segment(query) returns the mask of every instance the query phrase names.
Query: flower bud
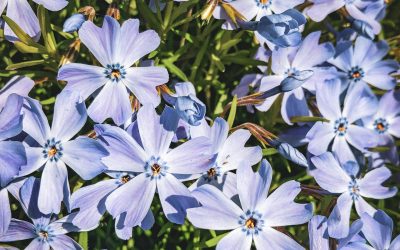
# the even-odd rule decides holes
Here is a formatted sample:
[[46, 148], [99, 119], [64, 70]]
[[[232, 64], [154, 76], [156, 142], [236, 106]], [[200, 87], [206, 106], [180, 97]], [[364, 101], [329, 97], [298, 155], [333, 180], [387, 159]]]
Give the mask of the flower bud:
[[352, 29], [353, 29], [360, 35], [366, 38], [373, 40], [375, 35], [374, 34], [372, 27], [367, 23], [361, 20], [355, 19], [354, 19], [351, 24]]
[[83, 14], [77, 13], [79, 14], [74, 14], [67, 19], [64, 23], [63, 28], [63, 32], [71, 33], [78, 30], [82, 25], [85, 21], [85, 17]]
[[200, 121], [204, 118], [206, 109], [205, 105], [196, 97], [194, 95], [191, 95], [187, 96], [183, 96], [177, 97], [175, 104], [175, 108], [180, 118], [182, 119], [191, 125], [194, 126], [200, 125]]

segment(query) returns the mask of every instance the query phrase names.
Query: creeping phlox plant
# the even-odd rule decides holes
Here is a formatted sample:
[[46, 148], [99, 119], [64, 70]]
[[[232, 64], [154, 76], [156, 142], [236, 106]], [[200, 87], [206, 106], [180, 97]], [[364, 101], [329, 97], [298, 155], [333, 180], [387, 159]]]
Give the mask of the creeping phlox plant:
[[248, 250], [252, 249], [291, 250], [348, 250], [353, 249], [400, 250], [400, 198], [397, 187], [400, 183], [399, 159], [400, 131], [400, 32], [400, 0], [206, 0], [0, 0], [1, 23], [0, 102], [0, 249], [58, 250], [81, 249], [189, 249]]

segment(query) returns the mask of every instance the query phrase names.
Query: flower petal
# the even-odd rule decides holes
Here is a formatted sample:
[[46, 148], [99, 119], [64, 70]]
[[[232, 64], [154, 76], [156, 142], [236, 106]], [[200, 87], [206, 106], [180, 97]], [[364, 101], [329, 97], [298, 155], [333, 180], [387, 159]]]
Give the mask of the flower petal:
[[266, 199], [271, 184], [272, 176], [272, 170], [271, 166], [268, 161], [264, 159], [258, 171], [255, 174], [250, 166], [244, 165], [240, 166], [237, 171], [237, 179], [238, 177], [237, 188], [242, 208], [245, 211], [249, 210], [254, 211], [258, 204], [262, 202]]
[[346, 162], [351, 161], [355, 162], [356, 160], [354, 155], [352, 151], [345, 138], [341, 136], [336, 136], [333, 142], [332, 147], [332, 151], [341, 164], [345, 164]]
[[269, 227], [265, 227], [259, 234], [253, 236], [254, 241], [257, 248], [258, 249], [264, 249], [267, 245], [269, 249], [301, 250], [304, 249], [303, 247], [294, 240], [288, 236], [274, 229]]
[[330, 123], [318, 122], [316, 122], [313, 127], [309, 130], [306, 136], [307, 139], [309, 140], [308, 149], [309, 152], [314, 155], [320, 155], [326, 152], [327, 152], [329, 144], [330, 144], [332, 140], [335, 136], [332, 126]]
[[319, 156], [313, 157], [310, 159], [316, 168], [309, 173], [312, 175], [320, 186], [324, 189], [332, 193], [342, 193], [348, 190], [348, 186], [351, 181], [351, 179], [341, 167], [337, 161], [334, 157], [329, 151]]
[[368, 198], [380, 199], [384, 199], [392, 197], [397, 193], [397, 187], [392, 187], [390, 188], [382, 186], [382, 183], [389, 179], [392, 175], [389, 169], [385, 167], [379, 167], [381, 168], [374, 169], [368, 172], [363, 178], [359, 180], [360, 192], [361, 195]]
[[18, 175], [21, 166], [25, 165], [27, 161], [25, 154], [25, 149], [22, 143], [18, 142], [10, 141], [0, 141], [0, 188], [5, 187], [12, 179]]
[[324, 216], [319, 215], [315, 215], [310, 221], [308, 225], [309, 238], [310, 242], [310, 250], [329, 250], [329, 236], [327, 233], [327, 218]]
[[344, 6], [344, 2], [340, 1], [332, 0], [328, 0], [326, 1], [320, 1], [313, 4], [306, 12], [309, 17], [315, 22], [319, 22], [326, 18], [326, 16]]
[[48, 214], [53, 213], [58, 214], [60, 211], [60, 207], [64, 197], [64, 190], [65, 186], [69, 186], [68, 181], [68, 176], [67, 169], [65, 165], [62, 161], [48, 161], [45, 166], [43, 170], [40, 186], [38, 201], [39, 210], [44, 214]]
[[342, 111], [343, 117], [347, 118], [349, 123], [352, 123], [357, 120], [367, 116], [373, 115], [377, 110], [378, 105], [378, 101], [376, 97], [371, 90], [367, 85], [358, 83], [359, 84], [354, 84], [349, 87], [347, 94], [344, 101], [343, 113]]
[[51, 11], [58, 11], [62, 9], [68, 5], [68, 1], [64, 0], [55, 0], [51, 1], [43, 0], [32, 0], [35, 2], [40, 5], [42, 5], [47, 9]]
[[371, 148], [377, 146], [379, 139], [376, 132], [367, 128], [362, 127], [354, 125], [349, 125], [347, 130], [346, 139], [350, 144], [359, 150], [363, 152], [369, 148]]
[[42, 146], [43, 146], [45, 142], [48, 138], [50, 134], [50, 128], [46, 117], [42, 110], [42, 107], [39, 101], [26, 97], [24, 105], [22, 111], [24, 113], [23, 126], [23, 130], [30, 136], [34, 139]]
[[19, 96], [16, 94], [11, 94], [7, 99], [4, 108], [0, 107], [0, 140], [8, 139], [19, 134], [22, 130], [22, 123], [23, 117], [21, 114], [21, 110], [23, 103], [23, 97]]
[[283, 97], [281, 107], [281, 111], [282, 117], [285, 122], [290, 125], [293, 125], [292, 121], [291, 123], [291, 118], [295, 116], [308, 116], [312, 115], [307, 103], [306, 97], [305, 97], [303, 89], [299, 87], [289, 92], [283, 94]]
[[77, 139], [63, 143], [63, 153], [62, 160], [77, 173], [82, 179], [87, 180], [91, 179], [103, 172], [107, 167], [102, 163], [101, 159], [109, 154], [107, 151], [100, 143], [93, 139], [84, 137], [78, 137]]
[[196, 227], [204, 229], [219, 230], [229, 230], [234, 229], [240, 227], [239, 221], [239, 217], [244, 213], [238, 206], [219, 190], [217, 188], [210, 185], [204, 185], [192, 191], [192, 195], [201, 203], [201, 207], [192, 208], [187, 210], [188, 218], [191, 223]]
[[157, 189], [163, 210], [164, 213], [169, 221], [178, 224], [183, 224], [186, 216], [186, 210], [190, 208], [197, 207], [198, 203], [196, 199], [192, 196], [186, 186], [183, 184], [171, 174], [167, 173], [167, 174], [157, 181]]
[[51, 134], [57, 139], [63, 142], [70, 140], [73, 136], [77, 134], [85, 124], [87, 117], [85, 102], [83, 100], [80, 96], [78, 92], [67, 91], [63, 91], [57, 96], [54, 108], [54, 112], [52, 124], [51, 129]]
[[219, 241], [216, 247], [216, 250], [223, 250], [227, 249], [236, 250], [247, 250], [251, 248], [252, 240], [252, 239], [251, 235], [245, 235], [247, 234], [242, 231], [242, 228], [238, 228], [229, 233]]
[[341, 81], [337, 78], [333, 78], [335, 79], [325, 80], [325, 82], [319, 83], [316, 84], [316, 97], [318, 109], [325, 118], [329, 119], [334, 120], [340, 117], [341, 113], [340, 102], [339, 97], [341, 93]]
[[7, 231], [11, 221], [11, 211], [9, 199], [8, 194], [8, 190], [5, 188], [1, 189], [0, 190], [0, 237]]
[[156, 188], [156, 182], [147, 177], [145, 173], [142, 173], [135, 177], [125, 184], [118, 188], [109, 195], [106, 200], [105, 204], [108, 211], [114, 218], [122, 213], [126, 212], [125, 226], [133, 227], [139, 225], [145, 217], [147, 213], [150, 208], [154, 195]]
[[34, 81], [29, 78], [24, 76], [19, 76], [17, 75], [12, 77], [0, 91], [0, 108], [1, 110], [4, 106], [9, 95], [13, 94], [14, 93], [24, 97], [28, 96], [28, 94], [34, 86], [35, 85]]
[[1, 235], [0, 236], [0, 241], [3, 242], [7, 242], [24, 240], [33, 238], [37, 237], [35, 226], [30, 223], [20, 220], [15, 219], [11, 219], [10, 226], [9, 224], [8, 230], [5, 234]]
[[100, 92], [93, 101], [89, 107], [87, 111], [89, 115], [92, 120], [98, 123], [103, 123], [106, 119], [111, 117], [116, 125], [122, 125], [129, 118], [132, 113], [132, 110], [129, 98], [128, 92], [125, 86], [122, 82], [115, 83], [108, 81], [105, 85]]
[[391, 218], [387, 214], [381, 210], [377, 210], [374, 215], [370, 215], [366, 213], [360, 214], [363, 224], [362, 231], [369, 243], [376, 249], [389, 249], [390, 244], [392, 235], [393, 227], [393, 222]]
[[169, 151], [163, 158], [167, 163], [170, 172], [176, 174], [195, 174], [202, 173], [208, 170], [212, 163], [211, 159], [212, 157], [209, 153], [209, 149], [211, 144], [209, 138], [203, 137], [198, 137], [188, 141], [177, 147]]
[[160, 97], [157, 92], [156, 87], [169, 81], [169, 75], [167, 70], [163, 67], [148, 66], [150, 67], [133, 67], [126, 70], [126, 78], [122, 80], [125, 85], [129, 88], [142, 104], [150, 104], [155, 107], [159, 105], [160, 101]]
[[79, 93], [86, 100], [91, 94], [107, 83], [109, 79], [105, 76], [103, 67], [82, 64], [76, 63], [69, 63], [61, 67], [58, 72], [57, 80], [62, 80], [68, 82], [64, 90], [75, 91]]
[[83, 249], [80, 245], [71, 238], [65, 235], [55, 235], [49, 243], [52, 249], [62, 249], [79, 250]]
[[294, 200], [301, 190], [300, 187], [300, 183], [293, 181], [288, 181], [276, 189], [273, 193], [268, 196], [266, 200], [257, 207], [257, 211], [263, 212], [263, 218], [266, 224], [267, 225], [273, 227], [278, 226], [295, 225], [302, 224], [310, 220], [312, 216], [313, 210], [312, 204], [303, 204], [295, 203]]
[[336, 204], [327, 221], [328, 225], [328, 230], [330, 237], [337, 238], [337, 239], [346, 237], [349, 232], [349, 225], [351, 209], [353, 202], [352, 198], [348, 192], [346, 192], [339, 196], [337, 200], [337, 204]]

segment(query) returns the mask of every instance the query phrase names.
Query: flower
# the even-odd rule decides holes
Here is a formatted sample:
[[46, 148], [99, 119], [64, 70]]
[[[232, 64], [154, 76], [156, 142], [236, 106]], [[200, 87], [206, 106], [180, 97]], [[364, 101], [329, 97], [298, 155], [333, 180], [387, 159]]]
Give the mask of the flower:
[[345, 238], [349, 233], [349, 224], [351, 209], [354, 202], [358, 214], [361, 215], [365, 212], [371, 215], [376, 210], [364, 200], [362, 197], [378, 199], [383, 199], [393, 197], [397, 192], [397, 187], [385, 187], [381, 184], [391, 176], [391, 172], [386, 167], [382, 167], [369, 171], [361, 178], [359, 174], [359, 167], [356, 162], [347, 162], [341, 167], [330, 151], [319, 156], [312, 157], [310, 161], [315, 165], [316, 169], [310, 172], [320, 186], [324, 189], [334, 194], [340, 194], [336, 204], [327, 221], [329, 235], [334, 238]]
[[333, 139], [332, 151], [339, 159], [342, 164], [348, 161], [355, 161], [354, 155], [348, 144], [349, 143], [362, 152], [367, 152], [367, 149], [376, 146], [377, 140], [375, 132], [367, 128], [353, 124], [358, 120], [371, 115], [375, 113], [377, 109], [377, 101], [375, 96], [369, 88], [364, 88], [363, 85], [353, 85], [347, 91], [342, 111], [340, 105], [339, 96], [341, 92], [341, 82], [337, 79], [332, 79], [316, 85], [316, 93], [317, 105], [320, 112], [325, 118], [329, 119], [329, 122], [316, 122], [307, 134], [307, 138], [309, 139], [308, 150], [312, 155], [319, 155], [326, 152]]
[[66, 32], [71, 33], [78, 30], [86, 20], [84, 15], [79, 13], [76, 13], [69, 17], [64, 23], [63, 28], [63, 32]]
[[[302, 87], [295, 88], [283, 94], [283, 99], [281, 109], [281, 113], [283, 118], [286, 123], [291, 124], [290, 118], [294, 116], [309, 116], [311, 112], [307, 104], [305, 90], [311, 92], [315, 92], [315, 84], [316, 82], [331, 78], [336, 76], [336, 72], [331, 68], [326, 69], [318, 66], [333, 56], [335, 52], [332, 44], [328, 43], [318, 44], [321, 32], [317, 31], [310, 34], [306, 37], [299, 47], [293, 48], [281, 48], [272, 52], [272, 71], [274, 75], [263, 76], [259, 90], [267, 92], [281, 85], [283, 81], [287, 82], [286, 86], [293, 85], [299, 85], [298, 81]], [[261, 111], [268, 111], [279, 95], [277, 94], [266, 99], [264, 103], [254, 106]], [[303, 76], [302, 75], [308, 76], [301, 81], [292, 78], [286, 79], [293, 75]], [[313, 75], [309, 77], [309, 71], [313, 71]]]
[[[6, 16], [13, 20], [21, 28], [25, 31], [28, 35], [38, 41], [40, 37], [40, 32], [39, 21], [27, 0], [2, 0], [0, 4], [0, 15], [4, 10], [7, 6], [7, 11]], [[65, 0], [54, 0], [50, 1], [46, 0], [33, 0], [35, 3], [43, 5], [47, 9], [53, 11], [58, 11], [64, 8], [69, 2]], [[4, 28], [4, 34], [7, 40], [8, 40], [13, 42], [19, 40], [9, 26], [6, 24]]]
[[51, 214], [47, 215], [40, 213], [37, 207], [40, 180], [34, 177], [29, 177], [24, 183], [19, 192], [20, 194], [16, 197], [20, 202], [23, 209], [33, 223], [15, 219], [12, 218], [8, 231], [0, 237], [0, 242], [9, 242], [33, 239], [25, 249], [82, 249], [82, 247], [70, 237], [66, 236], [67, 233], [81, 231], [69, 222], [71, 216], [75, 214], [71, 214], [53, 222]]
[[112, 17], [106, 16], [104, 19], [103, 25], [100, 29], [90, 21], [86, 21], [79, 30], [79, 38], [89, 49], [100, 63], [102, 67], [73, 63], [67, 64], [61, 67], [58, 73], [58, 80], [63, 80], [69, 82], [64, 90], [71, 90], [79, 92], [85, 100], [96, 91], [100, 91], [88, 108], [88, 115], [96, 122], [101, 123], [107, 118], [111, 117], [118, 126], [122, 124], [131, 116], [132, 111], [128, 90], [133, 93], [138, 100], [143, 104], [151, 104], [156, 107], [160, 102], [160, 98], [156, 90], [156, 86], [166, 83], [169, 77], [166, 69], [162, 67], [130, 67], [138, 60], [158, 47], [160, 43], [160, 39], [158, 35], [155, 31], [151, 30], [139, 33], [139, 19], [130, 19], [124, 22], [122, 26]]
[[400, 249], [400, 235], [396, 237], [393, 241], [391, 241], [392, 237], [393, 229], [393, 221], [385, 212], [381, 210], [377, 210], [374, 214], [362, 213], [361, 218], [363, 223], [362, 232], [364, 236], [372, 246], [374, 249], [385, 250], [383, 249], [392, 250]]
[[393, 60], [382, 60], [389, 50], [388, 44], [382, 40], [376, 43], [366, 38], [359, 36], [356, 40], [354, 47], [350, 46], [340, 51], [335, 57], [327, 61], [341, 70], [340, 76], [347, 79], [346, 83], [351, 84], [365, 85], [368, 83], [380, 89], [389, 90], [394, 88], [396, 84], [396, 79], [389, 74], [393, 73], [399, 69], [399, 63]]
[[39, 192], [39, 208], [41, 212], [45, 214], [54, 213], [59, 213], [61, 200], [69, 207], [69, 193], [68, 175], [65, 163], [70, 167], [82, 178], [86, 180], [91, 179], [105, 170], [105, 166], [100, 160], [108, 154], [102, 145], [93, 139], [87, 137], [81, 136], [73, 140], [70, 139], [81, 130], [87, 119], [86, 109], [85, 104], [77, 92], [64, 91], [57, 96], [54, 108], [54, 112], [52, 126], [50, 127], [38, 101], [28, 98], [25, 99], [25, 103], [23, 109], [24, 114], [23, 125], [23, 130], [38, 143], [26, 148], [27, 154], [27, 165], [21, 169], [20, 174], [29, 174], [39, 169], [44, 165]]
[[375, 34], [379, 33], [381, 29], [380, 23], [376, 20], [374, 15], [368, 15], [361, 10], [368, 8], [368, 6], [375, 6], [373, 7], [380, 10], [382, 9], [381, 4], [376, 4], [375, 5], [376, 1], [350, 0], [310, 0], [314, 4], [305, 11], [308, 16], [314, 21], [319, 22], [326, 18], [327, 15], [344, 7], [347, 12], [352, 18], [360, 20], [365, 22], [369, 24], [372, 28]]
[[290, 181], [283, 184], [267, 197], [268, 191], [270, 187], [272, 176], [272, 168], [266, 160], [263, 160], [258, 172], [254, 173], [250, 167], [243, 165], [238, 168], [237, 175], [237, 191], [239, 196], [241, 207], [240, 207], [219, 190], [213, 186], [209, 185], [204, 185], [196, 189], [192, 192], [193, 196], [201, 203], [201, 207], [188, 209], [188, 219], [195, 227], [213, 230], [233, 230], [218, 242], [216, 249], [250, 249], [253, 239], [257, 249], [263, 249], [267, 246], [272, 249], [303, 249], [303, 247], [286, 235], [272, 228], [275, 227], [301, 224], [306, 222], [312, 217], [312, 204], [298, 204], [293, 201], [300, 191], [300, 184], [295, 181]]
[[388, 152], [377, 153], [373, 155], [384, 161], [388, 160], [394, 164], [397, 165], [399, 161], [399, 158], [393, 137], [400, 137], [400, 92], [392, 90], [384, 94], [381, 98], [379, 102], [377, 112], [370, 117], [366, 117], [362, 120], [365, 127], [370, 129], [374, 131], [377, 135], [377, 139], [379, 140], [379, 145], [391, 147]]
[[190, 190], [205, 184], [210, 184], [215, 186], [232, 194], [236, 188], [236, 177], [233, 173], [228, 171], [236, 170], [239, 166], [244, 165], [250, 168], [253, 165], [257, 164], [262, 159], [262, 151], [259, 146], [251, 147], [245, 147], [246, 142], [248, 141], [251, 135], [248, 130], [240, 129], [235, 131], [228, 136], [229, 126], [227, 122], [223, 119], [218, 117], [215, 120], [211, 128], [208, 127], [208, 133], [206, 136], [210, 138], [212, 145], [210, 148], [210, 154], [213, 155], [213, 161], [209, 169], [200, 175], [195, 175], [191, 177], [199, 179], [191, 185]]
[[204, 119], [206, 108], [205, 104], [196, 97], [196, 93], [193, 84], [189, 82], [181, 82], [175, 84], [175, 89], [176, 93], [169, 96], [165, 95], [164, 96], [167, 102], [174, 106], [175, 109], [180, 118], [192, 126], [196, 126], [200, 125], [202, 119]]
[[192, 139], [173, 149], [169, 149], [170, 144], [179, 119], [171, 108], [166, 108], [160, 117], [151, 105], [144, 105], [137, 113], [137, 124], [140, 137], [140, 142], [135, 141], [129, 133], [117, 127], [107, 126], [100, 135], [107, 144], [110, 155], [103, 160], [109, 171], [121, 171], [134, 174], [136, 176], [107, 196], [105, 204], [107, 210], [115, 219], [119, 216], [125, 216], [124, 226], [131, 227], [139, 225], [148, 213], [156, 190], [159, 196], [164, 213], [169, 221], [179, 224], [183, 224], [187, 208], [197, 206], [197, 201], [191, 196], [190, 191], [175, 176], [180, 175], [191, 175], [205, 172], [210, 164], [210, 156], [208, 152], [210, 145], [208, 138], [202, 137]]
[[326, 224], [327, 218], [324, 216], [318, 215], [314, 215], [311, 219], [308, 224], [309, 242], [310, 240], [309, 246], [310, 244], [310, 250], [329, 250], [329, 237], [326, 232], [327, 232], [327, 222]]

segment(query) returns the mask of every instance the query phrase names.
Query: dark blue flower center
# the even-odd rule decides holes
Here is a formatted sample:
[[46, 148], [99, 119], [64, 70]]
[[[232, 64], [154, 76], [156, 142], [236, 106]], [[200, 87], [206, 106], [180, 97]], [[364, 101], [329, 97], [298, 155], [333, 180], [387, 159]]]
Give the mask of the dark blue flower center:
[[349, 79], [355, 82], [359, 81], [363, 78], [365, 74], [363, 70], [363, 69], [359, 68], [361, 67], [356, 66], [354, 67], [352, 67], [351, 70], [348, 71], [348, 75]]
[[264, 225], [264, 220], [262, 220], [262, 215], [256, 211], [253, 211], [247, 210], [245, 214], [241, 216], [240, 217], [238, 222], [242, 227], [242, 231], [248, 235], [253, 235], [253, 234], [257, 235], [262, 229]]
[[61, 141], [58, 141], [54, 138], [50, 138], [52, 139], [48, 139], [43, 147], [43, 152], [42, 150], [43, 156], [43, 157], [50, 160], [51, 161], [55, 161], [57, 162], [62, 156], [63, 155], [62, 150], [63, 150], [62, 146]]
[[146, 177], [148, 177], [152, 179], [150, 180], [156, 179], [160, 179], [164, 176], [166, 175], [168, 168], [165, 161], [164, 163], [160, 158], [161, 157], [156, 157], [152, 156], [148, 162], [147, 160], [145, 167]]
[[357, 200], [360, 195], [359, 192], [360, 194], [360, 188], [358, 182], [357, 184], [357, 179], [353, 178], [350, 182], [348, 186], [348, 189], [353, 200]]
[[295, 68], [290, 68], [286, 70], [284, 74], [288, 77], [295, 75], [298, 75], [299, 74], [299, 70], [298, 70]]
[[264, 9], [268, 9], [271, 4], [272, 4], [272, 0], [255, 0], [256, 3], [258, 7]]
[[119, 82], [120, 80], [125, 78], [126, 72], [126, 71], [123, 66], [118, 63], [114, 64], [108, 64], [106, 68], [105, 69], [104, 73], [106, 77], [106, 78], [110, 79], [114, 82]]
[[38, 236], [38, 240], [43, 242], [44, 241], [51, 241], [53, 236], [53, 231], [49, 226], [45, 225], [36, 225], [35, 227], [36, 233]]
[[382, 118], [379, 118], [374, 121], [374, 127], [375, 131], [379, 133], [379, 134], [383, 134], [384, 133], [388, 130], [389, 126], [389, 124], [386, 119]]
[[348, 122], [346, 118], [342, 117], [343, 118], [340, 118], [335, 121], [334, 128], [335, 133], [339, 135], [340, 136], [344, 136], [346, 134], [348, 126]]

